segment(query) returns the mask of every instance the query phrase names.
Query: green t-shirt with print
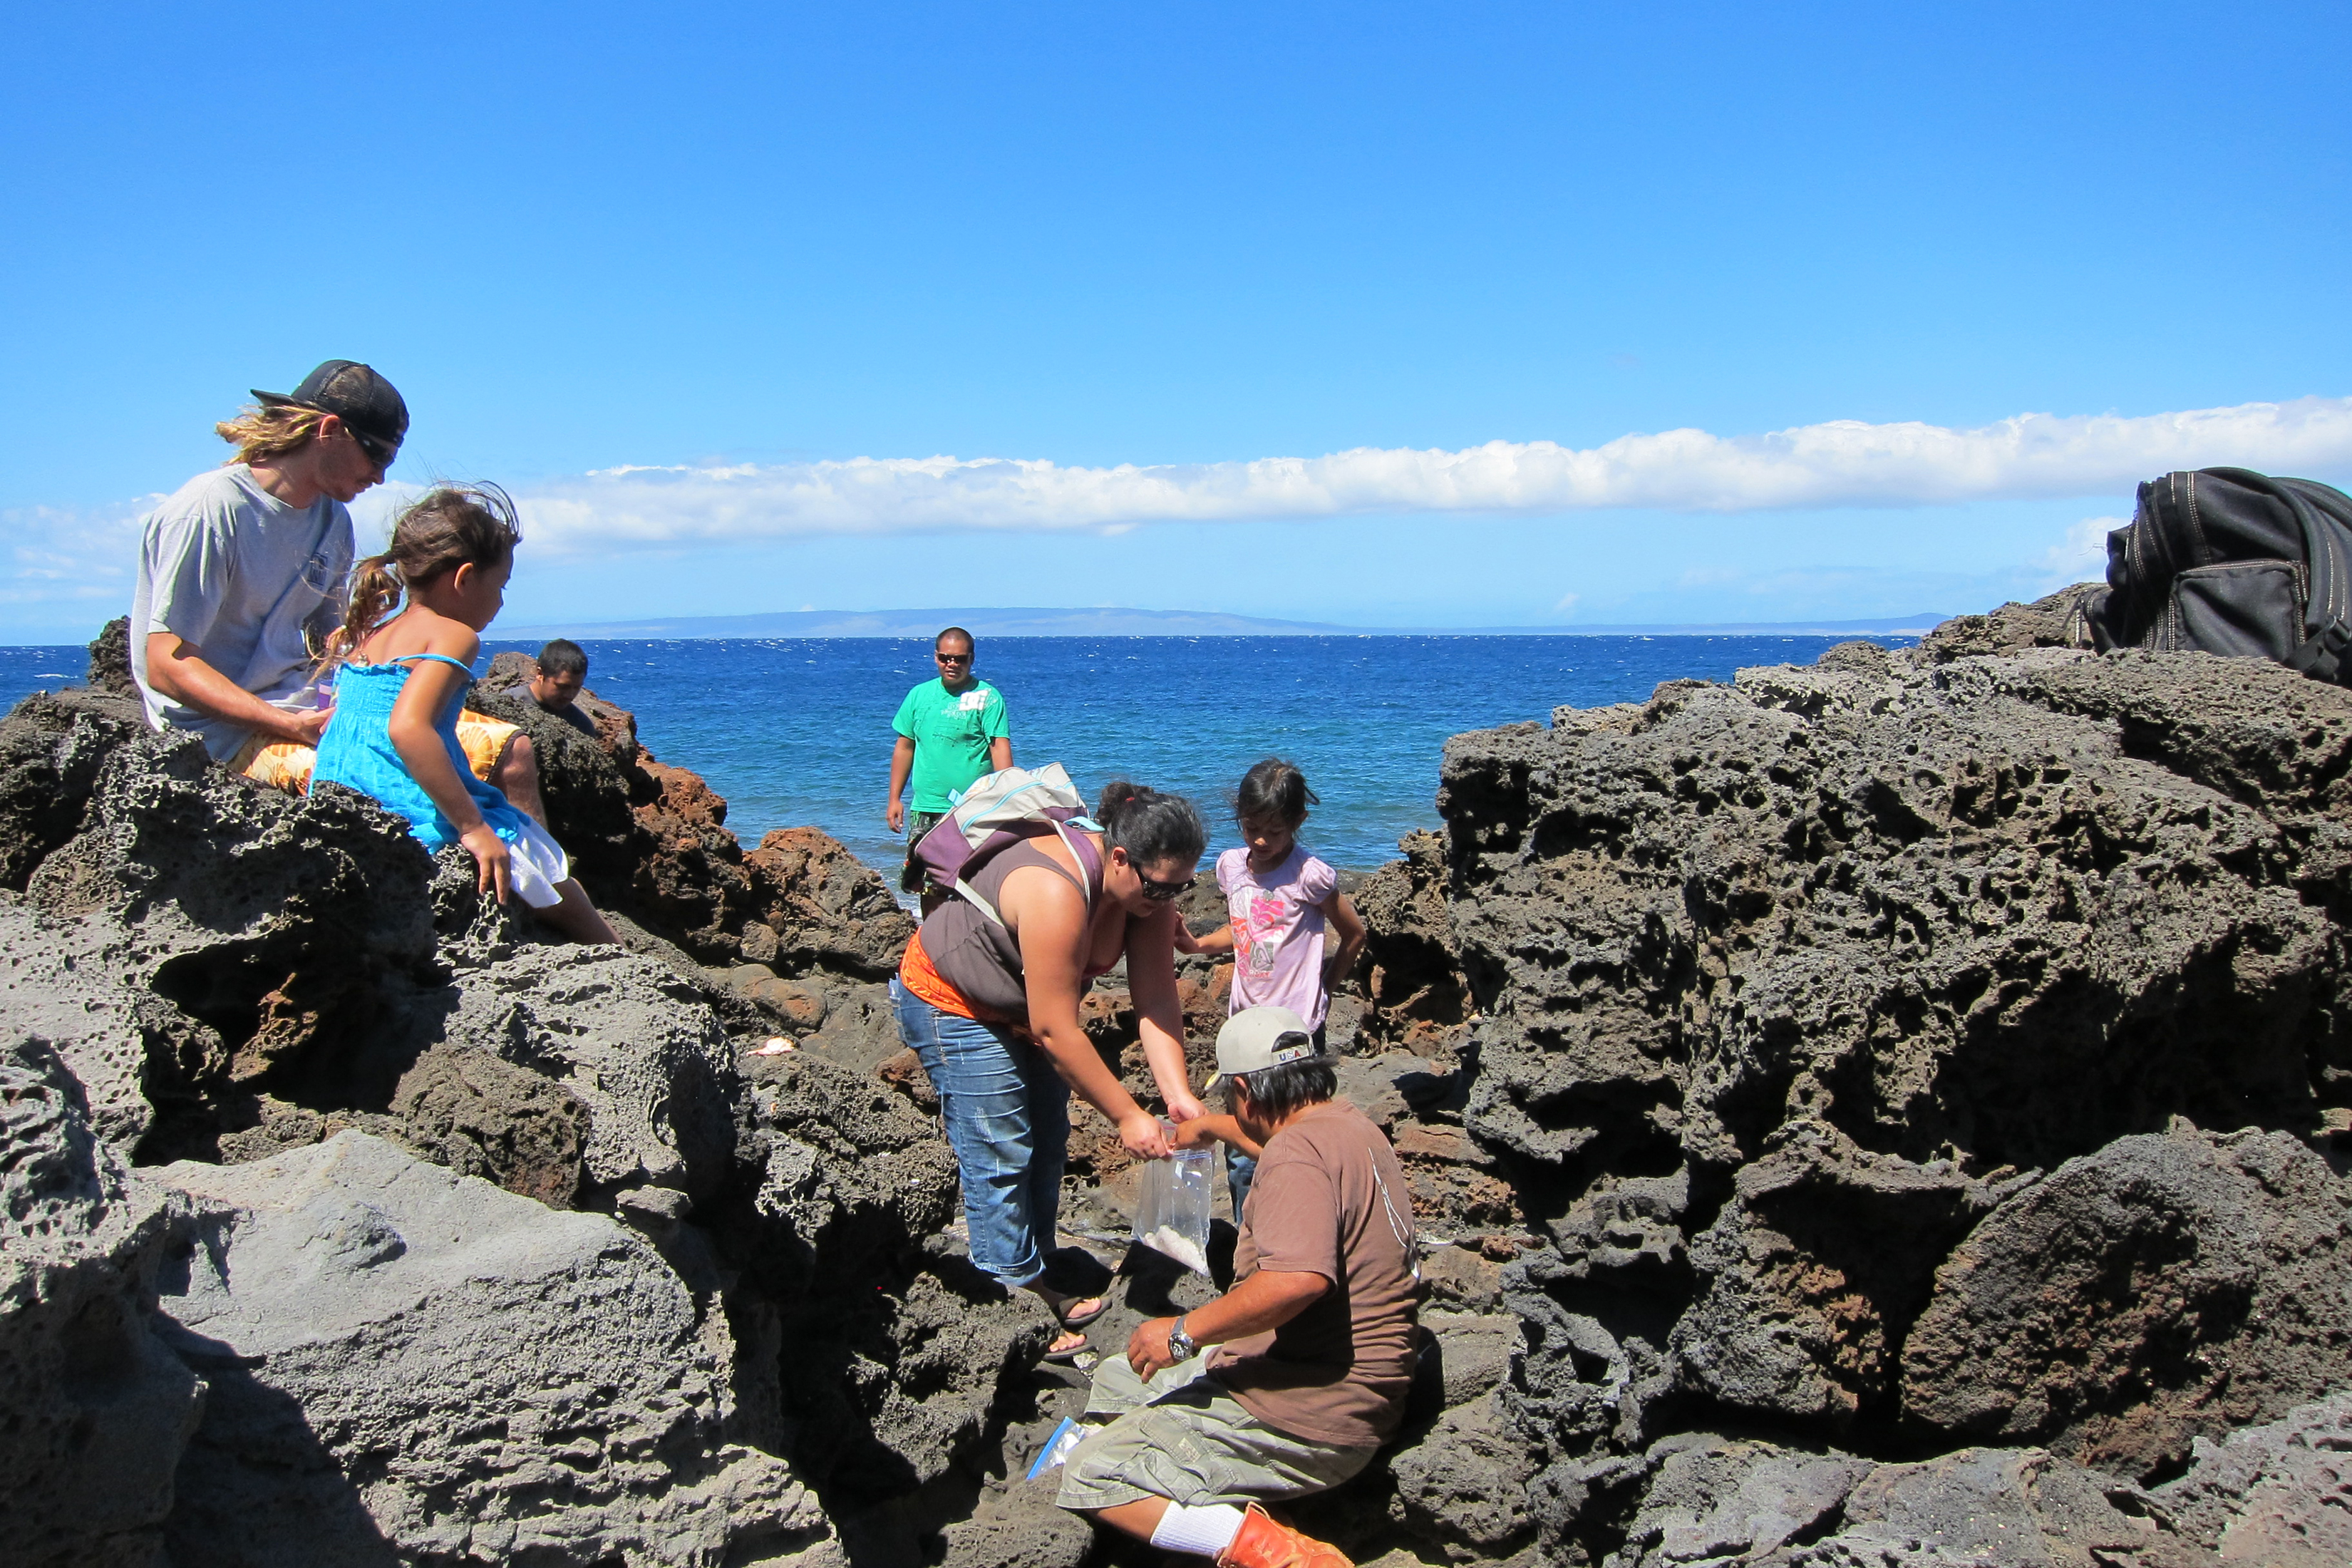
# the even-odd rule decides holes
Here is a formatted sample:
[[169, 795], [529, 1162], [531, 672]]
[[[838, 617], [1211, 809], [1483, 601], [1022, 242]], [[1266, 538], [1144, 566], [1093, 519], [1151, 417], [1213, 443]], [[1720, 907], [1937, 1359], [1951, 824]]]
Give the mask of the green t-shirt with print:
[[961, 693], [950, 690], [943, 680], [935, 678], [910, 689], [893, 721], [896, 732], [915, 742], [915, 752], [910, 779], [910, 810], [932, 815], [950, 809], [950, 794], [966, 790], [974, 781], [991, 771], [990, 741], [1010, 735], [1005, 706], [999, 691], [979, 679]]

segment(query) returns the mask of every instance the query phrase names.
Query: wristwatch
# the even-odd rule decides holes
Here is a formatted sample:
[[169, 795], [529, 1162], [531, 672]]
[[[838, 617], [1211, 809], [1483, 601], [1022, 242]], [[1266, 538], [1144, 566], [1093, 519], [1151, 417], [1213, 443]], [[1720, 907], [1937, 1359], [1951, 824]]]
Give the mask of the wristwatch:
[[1169, 1351], [1174, 1361], [1180, 1363], [1189, 1360], [1198, 1353], [1200, 1348], [1185, 1331], [1184, 1324], [1189, 1313], [1176, 1319], [1169, 1333]]

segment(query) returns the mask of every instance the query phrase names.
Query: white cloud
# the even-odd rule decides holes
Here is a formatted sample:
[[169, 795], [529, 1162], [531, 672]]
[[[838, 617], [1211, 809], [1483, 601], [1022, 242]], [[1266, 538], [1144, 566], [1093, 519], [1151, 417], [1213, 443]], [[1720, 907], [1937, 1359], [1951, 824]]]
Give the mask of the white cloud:
[[10, 508], [0, 515], [0, 604], [13, 614], [79, 611], [91, 603], [118, 604], [124, 612], [129, 608], [140, 541], [139, 518], [163, 498], [152, 496], [94, 511], [43, 507]]
[[[1719, 512], [1859, 506], [1927, 506], [1979, 500], [2128, 494], [2138, 480], [2173, 468], [2231, 463], [2275, 471], [2339, 473], [2352, 467], [2352, 398], [2313, 398], [2132, 417], [2023, 415], [1974, 429], [1842, 421], [1729, 438], [1694, 429], [1631, 435], [1585, 451], [1547, 442], [1488, 444], [1458, 451], [1360, 448], [1317, 458], [1180, 466], [1064, 467], [1044, 459], [866, 458], [776, 466], [617, 467], [518, 489], [532, 556], [777, 542], [809, 536], [972, 531], [1120, 531], [1156, 521], [1298, 519], [1370, 513], [1561, 513], [1615, 507]], [[160, 497], [95, 509], [12, 508], [0, 515], [0, 622], [17, 626], [79, 625], [97, 607], [128, 606], [140, 515]], [[2021, 574], [2041, 572], [2051, 586], [2099, 574], [2103, 534], [2121, 519], [2086, 518]], [[391, 514], [416, 488], [394, 484], [355, 506], [362, 549], [378, 549]], [[1699, 566], [1685, 586], [1712, 581]]]
[[553, 551], [756, 542], [814, 535], [986, 531], [1122, 531], [1141, 523], [1310, 518], [1360, 513], [1553, 512], [1619, 507], [1722, 512], [1801, 508], [1928, 505], [1976, 500], [2061, 497], [2119, 490], [2169, 468], [2229, 463], [2284, 471], [2336, 470], [2352, 462], [2352, 398], [2312, 398], [2140, 416], [2021, 415], [1975, 429], [1841, 421], [1730, 438], [1695, 429], [1630, 435], [1591, 449], [1499, 441], [1459, 451], [1359, 448], [1326, 456], [1196, 465], [1065, 467], [1045, 459], [869, 458], [768, 466], [618, 467], [525, 488], [519, 495], [532, 542]]
[[2089, 580], [2104, 580], [2107, 557], [2106, 536], [2111, 531], [2127, 526], [2132, 520], [2126, 517], [2101, 516], [2084, 519], [2069, 526], [2063, 542], [2045, 552], [2037, 563], [2054, 588]]

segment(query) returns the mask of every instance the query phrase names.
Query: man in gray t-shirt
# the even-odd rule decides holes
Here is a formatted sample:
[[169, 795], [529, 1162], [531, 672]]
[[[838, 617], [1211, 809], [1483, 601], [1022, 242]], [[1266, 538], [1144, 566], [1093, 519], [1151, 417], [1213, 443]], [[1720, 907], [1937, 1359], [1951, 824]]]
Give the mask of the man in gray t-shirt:
[[319, 654], [341, 619], [355, 547], [347, 503], [382, 480], [408, 428], [405, 405], [389, 383], [365, 364], [333, 360], [318, 366], [290, 395], [255, 392], [260, 406], [215, 428], [240, 448], [236, 460], [193, 479], [145, 519], [130, 637], [131, 666], [152, 724], [197, 732], [214, 758], [242, 773], [269, 745], [315, 747], [329, 715], [313, 684]]

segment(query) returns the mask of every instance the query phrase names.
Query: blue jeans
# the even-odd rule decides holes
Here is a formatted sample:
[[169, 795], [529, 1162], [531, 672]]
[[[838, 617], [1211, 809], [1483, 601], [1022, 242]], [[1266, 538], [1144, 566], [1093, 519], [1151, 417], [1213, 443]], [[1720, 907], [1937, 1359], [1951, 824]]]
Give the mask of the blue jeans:
[[972, 1262], [1010, 1288], [1029, 1285], [1045, 1272], [1045, 1253], [1054, 1243], [1069, 1126], [1068, 1089], [1045, 1051], [1007, 1029], [940, 1011], [907, 990], [895, 976], [889, 988], [900, 1037], [917, 1053], [940, 1100], [949, 1142], [959, 1163]]
[[1244, 1154], [1229, 1144], [1222, 1147], [1233, 1213], [1233, 1221], [1237, 1230], [1244, 1220], [1244, 1208], [1255, 1174], [1257, 1158]]

